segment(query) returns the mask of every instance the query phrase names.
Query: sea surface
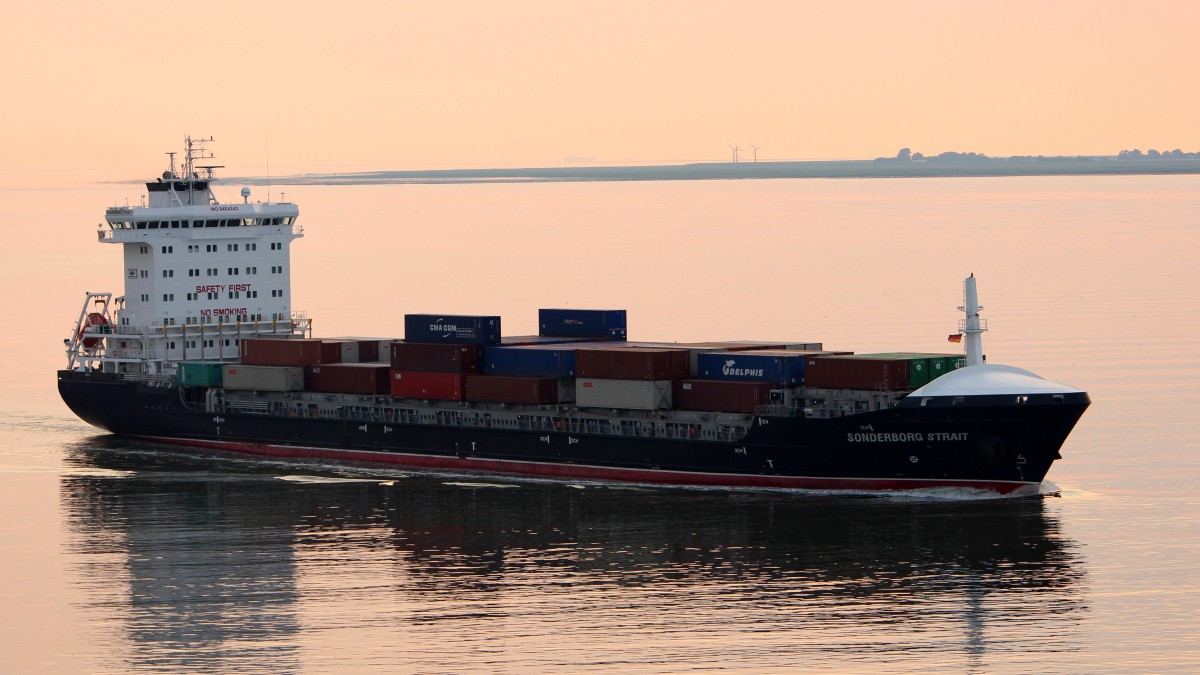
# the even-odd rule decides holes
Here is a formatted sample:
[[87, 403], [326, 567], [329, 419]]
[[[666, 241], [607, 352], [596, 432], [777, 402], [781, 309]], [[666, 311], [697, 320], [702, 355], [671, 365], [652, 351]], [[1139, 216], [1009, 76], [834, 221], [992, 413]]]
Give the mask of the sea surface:
[[[990, 330], [983, 341], [989, 362], [1018, 365], [1088, 391], [1094, 400], [1036, 497], [1010, 498], [953, 489], [884, 494], [693, 489], [547, 481], [258, 459], [160, 446], [113, 437], [76, 420], [57, 398], [54, 375], [86, 291], [123, 291], [120, 249], [95, 241], [105, 206], [138, 201], [137, 187], [102, 183], [40, 190], [0, 190], [6, 246], [0, 253], [0, 281], [7, 296], [0, 371], [0, 673], [231, 672], [359, 673], [732, 672], [1194, 673], [1200, 669], [1200, 176], [1049, 177], [335, 186], [272, 187], [272, 198], [298, 202], [306, 235], [293, 244], [293, 306], [310, 314], [317, 335], [401, 335], [404, 312], [501, 313], [506, 334], [535, 334], [538, 307], [627, 307], [633, 340], [810, 340], [852, 351], [947, 351], [958, 320], [963, 278], [974, 272]], [[240, 185], [230, 185], [223, 199], [237, 202]]]

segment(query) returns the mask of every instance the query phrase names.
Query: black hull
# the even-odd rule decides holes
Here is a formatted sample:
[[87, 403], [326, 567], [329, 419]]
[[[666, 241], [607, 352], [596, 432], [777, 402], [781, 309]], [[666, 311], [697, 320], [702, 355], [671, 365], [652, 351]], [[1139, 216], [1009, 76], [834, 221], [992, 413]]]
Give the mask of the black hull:
[[59, 390], [64, 401], [83, 421], [116, 434], [165, 442], [278, 457], [314, 458], [552, 477], [672, 484], [823, 489], [891, 490], [946, 486], [988, 489], [1003, 493], [1042, 482], [1065, 439], [1090, 402], [1085, 393], [1029, 398], [1018, 406], [1010, 399], [973, 401], [968, 404], [907, 406], [837, 418], [759, 417], [748, 434], [738, 442], [666, 439], [533, 430], [497, 429], [284, 417], [231, 413], [215, 415], [186, 405], [175, 386], [153, 386], [101, 373], [59, 371]]

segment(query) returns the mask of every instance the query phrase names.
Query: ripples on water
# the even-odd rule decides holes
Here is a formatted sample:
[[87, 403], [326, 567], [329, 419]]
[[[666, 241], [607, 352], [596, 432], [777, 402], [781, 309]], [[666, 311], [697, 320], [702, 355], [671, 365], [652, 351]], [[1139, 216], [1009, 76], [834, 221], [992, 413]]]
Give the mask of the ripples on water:
[[982, 667], [999, 658], [1010, 667], [1078, 647], [1076, 624], [1085, 611], [1078, 554], [1040, 498], [959, 499], [647, 488], [382, 472], [367, 468], [333, 471], [327, 466], [266, 463], [214, 454], [197, 454], [99, 437], [71, 448], [60, 496], [90, 603], [96, 612], [115, 617], [107, 639], [131, 644], [129, 658], [140, 667], [290, 670], [524, 671], [735, 669], [754, 671], [937, 663], [955, 669]]

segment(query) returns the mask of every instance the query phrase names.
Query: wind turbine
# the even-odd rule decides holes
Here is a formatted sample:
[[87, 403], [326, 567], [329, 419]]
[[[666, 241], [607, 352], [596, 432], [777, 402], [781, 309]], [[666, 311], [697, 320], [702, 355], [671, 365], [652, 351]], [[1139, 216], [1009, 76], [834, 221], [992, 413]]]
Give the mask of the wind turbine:
[[757, 150], [762, 148], [762, 146], [757, 146], [753, 144], [751, 144], [751, 145], [753, 149], [753, 160], [755, 164], [757, 161]]
[[732, 150], [733, 163], [738, 163], [738, 154], [741, 149], [738, 145], [733, 144], [729, 146]]

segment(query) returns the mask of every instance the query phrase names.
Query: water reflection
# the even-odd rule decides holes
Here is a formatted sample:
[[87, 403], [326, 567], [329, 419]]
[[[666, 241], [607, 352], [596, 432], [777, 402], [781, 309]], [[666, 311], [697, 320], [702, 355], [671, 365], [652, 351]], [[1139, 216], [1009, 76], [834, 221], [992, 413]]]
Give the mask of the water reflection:
[[[535, 668], [601, 663], [616, 643], [632, 650], [652, 645], [661, 660], [697, 658], [697, 635], [720, 641], [728, 659], [747, 632], [770, 635], [739, 663], [779, 667], [814, 653], [880, 661], [904, 661], [916, 653], [945, 652], [949, 665], [986, 666], [989, 653], [1071, 652], [1079, 643], [1084, 572], [1081, 558], [1041, 499], [946, 501], [519, 483], [514, 487], [425, 475], [386, 480], [363, 469], [354, 481], [280, 480], [296, 468], [137, 446], [104, 436], [72, 448], [68, 459], [75, 466], [131, 473], [67, 475], [62, 482], [62, 502], [80, 554], [117, 552], [117, 562], [83, 569], [99, 603], [109, 598], [141, 661], [184, 666], [206, 657], [228, 669], [270, 659], [279, 670], [299, 669], [304, 647], [323, 638], [374, 645], [389, 667], [429, 666], [450, 669], [479, 664], [470, 647], [493, 640], [540, 644], [539, 656], [505, 661], [509, 666]], [[119, 565], [125, 584], [111, 583]], [[404, 645], [419, 637], [421, 651]]]

